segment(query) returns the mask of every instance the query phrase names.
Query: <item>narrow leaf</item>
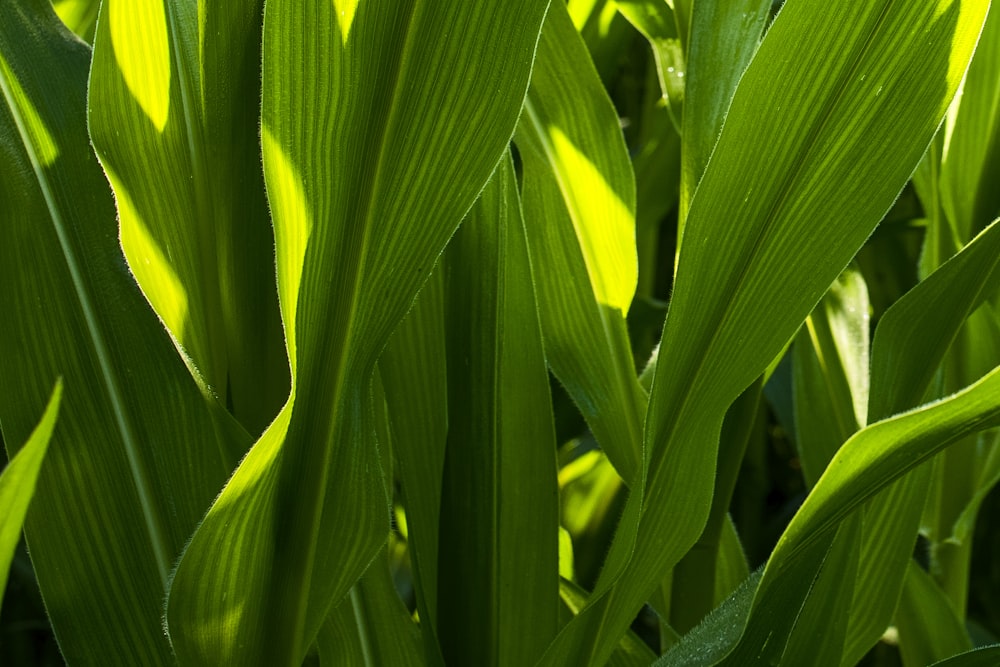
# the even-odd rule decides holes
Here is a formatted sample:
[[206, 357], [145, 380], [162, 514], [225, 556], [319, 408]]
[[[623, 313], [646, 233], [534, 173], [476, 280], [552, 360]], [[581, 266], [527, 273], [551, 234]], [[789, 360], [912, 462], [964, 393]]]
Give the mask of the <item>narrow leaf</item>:
[[538, 659], [558, 631], [558, 500], [555, 463], [555, 439], [548, 382], [512, 160], [505, 157], [445, 254], [449, 419], [441, 505], [439, 571], [449, 575], [438, 579], [438, 630], [447, 664], [505, 665], [531, 664]]
[[118, 205], [122, 244], [135, 278], [192, 366], [192, 372], [255, 435], [263, 431], [288, 396], [288, 369], [283, 347], [274, 277], [273, 240], [260, 163], [258, 106], [246, 102], [260, 97], [261, 19], [263, 0], [182, 2], [105, 0], [96, 33], [89, 92], [89, 125], [94, 144], [114, 188]]
[[21, 533], [21, 528], [35, 490], [37, 479], [48, 448], [57, 419], [63, 389], [62, 380], [58, 380], [41, 420], [22, 447], [14, 454], [0, 475], [0, 602], [5, 590], [10, 567]]
[[616, 113], [561, 2], [551, 7], [543, 29], [531, 86], [515, 139], [525, 167], [523, 201], [533, 273], [536, 279], [547, 361], [576, 404], [621, 476], [631, 484], [640, 465], [641, 418], [647, 398], [637, 381], [624, 319], [636, 289], [637, 271], [634, 222], [635, 198], [634, 179]]

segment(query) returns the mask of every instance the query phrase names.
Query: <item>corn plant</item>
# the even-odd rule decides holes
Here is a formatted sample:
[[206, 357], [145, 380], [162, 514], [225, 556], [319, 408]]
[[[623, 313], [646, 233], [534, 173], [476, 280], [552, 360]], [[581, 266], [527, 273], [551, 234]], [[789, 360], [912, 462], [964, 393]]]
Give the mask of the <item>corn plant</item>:
[[[978, 517], [1000, 475], [1000, 165], [1000, 21], [987, 0], [785, 0], [443, 0], [2, 0], [0, 11], [0, 425], [10, 462], [0, 479], [0, 585], [15, 562], [0, 624], [3, 664], [186, 665], [710, 665], [997, 664], [1000, 608], [990, 602], [998, 577], [979, 563], [995, 535]], [[36, 585], [59, 653], [46, 653], [21, 632]], [[777, 492], [787, 516], [764, 503]]]

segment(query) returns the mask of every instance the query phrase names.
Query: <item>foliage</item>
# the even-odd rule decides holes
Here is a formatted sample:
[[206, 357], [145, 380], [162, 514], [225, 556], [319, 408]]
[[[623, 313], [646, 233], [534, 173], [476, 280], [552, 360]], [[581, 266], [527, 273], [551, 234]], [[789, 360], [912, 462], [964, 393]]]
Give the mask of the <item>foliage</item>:
[[498, 0], [492, 2], [224, 0], [17, 0], [0, 4], [0, 378], [0, 426], [11, 460], [0, 487], [23, 475], [26, 490], [4, 496], [3, 554], [12, 549], [22, 514], [30, 560], [17, 555], [0, 625], [0, 648], [14, 664], [55, 661], [38, 636], [15, 631], [43, 612], [68, 664], [297, 665], [707, 665], [990, 664], [1000, 623], [996, 572], [979, 564], [997, 537], [988, 527], [1000, 463], [1000, 194], [1000, 21], [986, 0], [922, 0], [832, 4], [813, 0]]

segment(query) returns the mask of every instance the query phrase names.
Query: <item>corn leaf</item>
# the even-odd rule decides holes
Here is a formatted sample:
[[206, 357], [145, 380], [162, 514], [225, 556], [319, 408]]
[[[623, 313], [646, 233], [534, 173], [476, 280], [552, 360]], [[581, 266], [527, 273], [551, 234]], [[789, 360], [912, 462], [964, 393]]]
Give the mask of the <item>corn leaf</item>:
[[940, 191], [941, 205], [955, 234], [955, 241], [962, 243], [971, 239], [1000, 213], [1000, 191], [993, 185], [1000, 174], [1000, 88], [996, 85], [1000, 72], [1000, 12], [991, 12], [985, 24], [975, 57], [970, 65], [960, 96], [950, 110], [944, 132], [940, 171]]
[[646, 418], [644, 443], [650, 458], [646, 486], [634, 489], [591, 603], [564, 630], [546, 656], [550, 662], [600, 664], [655, 584], [697, 540], [709, 513], [719, 433], [727, 407], [771, 362], [892, 204], [929, 143], [963, 75], [988, 9], [988, 2], [927, 1], [915, 3], [885, 2], [831, 6], [814, 0], [789, 0], [774, 22], [738, 86], [717, 146], [691, 205]]
[[388, 502], [374, 436], [367, 385], [378, 356], [431, 271], [434, 261], [489, 177], [514, 129], [547, 1], [511, 0], [502, 3], [346, 2], [309, 4], [270, 0], [265, 9], [263, 43], [262, 132], [264, 171], [276, 235], [278, 288], [292, 378], [292, 394], [281, 412], [237, 470], [185, 551], [173, 581], [166, 615], [173, 645], [182, 663], [299, 665], [330, 609], [362, 574], [388, 535]]
[[515, 139], [524, 165], [523, 201], [531, 260], [537, 286], [547, 362], [581, 411], [605, 452], [627, 484], [633, 482], [640, 464], [641, 421], [647, 397], [637, 381], [624, 319], [635, 291], [637, 276], [634, 218], [635, 204], [634, 179], [616, 114], [589, 59], [587, 51], [560, 2], [551, 7], [543, 29], [531, 85]]
[[4, 212], [0, 244], [0, 306], [5, 314], [0, 327], [0, 415], [6, 443], [24, 442], [59, 375], [66, 383], [57, 427], [25, 527], [34, 569], [65, 659], [71, 663], [171, 665], [170, 648], [162, 632], [161, 609], [171, 565], [225, 480], [233, 454], [246, 448], [250, 439], [200, 393], [163, 328], [129, 274], [119, 245], [112, 194], [88, 142], [85, 100], [90, 50], [61, 24], [46, 1], [0, 4], [0, 207]]
[[390, 665], [405, 667], [425, 665], [422, 658], [421, 634], [397, 594], [389, 568], [387, 551], [383, 549], [363, 576], [351, 590], [350, 594], [332, 611], [317, 638], [317, 642], [321, 663], [329, 665], [363, 665], [367, 666]]
[[935, 663], [930, 667], [992, 667], [1000, 658], [1000, 645], [994, 645], [980, 648], [957, 655]]
[[929, 665], [953, 655], [971, 650], [973, 646], [962, 621], [947, 598], [929, 574], [911, 561], [907, 567], [905, 583], [895, 615], [895, 623], [899, 632], [899, 644], [904, 666]]
[[1000, 372], [999, 368], [971, 387], [946, 399], [876, 423], [858, 432], [840, 449], [781, 538], [765, 569], [743, 637], [724, 664], [740, 665], [754, 659], [780, 660], [784, 651], [787, 637], [797, 620], [797, 615], [786, 611], [799, 608], [831, 543], [832, 535], [840, 523], [876, 494], [944, 448], [971, 433], [996, 426], [1000, 421]]
[[795, 438], [806, 484], [813, 486], [841, 444], [866, 423], [869, 388], [869, 305], [867, 287], [859, 270], [849, 268], [836, 281], [807, 320], [797, 336], [793, 350], [793, 382], [795, 417]]
[[680, 187], [679, 238], [683, 233], [683, 227], [692, 198], [717, 141], [734, 92], [739, 80], [757, 49], [771, 8], [770, 0], [743, 0], [735, 1], [701, 0], [692, 6], [690, 37], [684, 81], [684, 112], [681, 124], [682, 152]]
[[259, 107], [246, 101], [260, 98], [260, 28], [263, 0], [237, 3], [215, 0], [198, 3], [155, 0], [105, 0], [96, 33], [89, 93], [89, 123], [94, 145], [116, 193], [123, 247], [136, 280], [192, 365], [192, 373], [229, 408], [252, 434], [261, 434], [288, 396], [288, 367], [283, 348], [274, 277], [273, 240], [260, 163]]
[[85, 41], [92, 44], [101, 0], [52, 0], [53, 7], [59, 17], [67, 27]]
[[392, 427], [394, 463], [400, 486], [400, 498], [406, 510], [407, 539], [424, 647], [430, 666], [443, 664], [436, 630], [437, 606], [439, 530], [441, 490], [448, 426], [447, 366], [446, 362], [443, 271], [439, 268], [433, 272], [418, 296], [413, 307], [396, 330], [379, 359], [379, 365]]
[[681, 131], [685, 97], [686, 57], [690, 12], [678, 14], [674, 6], [661, 0], [615, 0], [620, 12], [648, 41], [652, 51], [661, 92], [676, 130]]
[[56, 384], [40, 422], [20, 449], [11, 453], [11, 459], [0, 475], [0, 601], [6, 588], [7, 579], [14, 553], [20, 538], [22, 525], [35, 490], [38, 476], [48, 448], [57, 419], [63, 388], [61, 379]]
[[448, 248], [445, 259], [449, 418], [441, 503], [439, 567], [446, 577], [438, 577], [438, 628], [444, 658], [448, 664], [502, 665], [535, 663], [558, 631], [558, 502], [555, 461], [555, 442], [548, 380], [512, 160], [506, 158], [499, 167]]

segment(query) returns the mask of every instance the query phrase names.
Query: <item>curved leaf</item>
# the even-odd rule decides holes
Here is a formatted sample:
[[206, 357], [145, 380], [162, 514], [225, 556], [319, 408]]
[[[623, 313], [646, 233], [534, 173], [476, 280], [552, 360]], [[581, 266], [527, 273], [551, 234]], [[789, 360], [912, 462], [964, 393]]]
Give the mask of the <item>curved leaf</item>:
[[690, 208], [645, 423], [644, 443], [650, 459], [646, 486], [634, 489], [591, 603], [564, 630], [547, 655], [548, 660], [587, 664], [600, 663], [658, 581], [698, 539], [710, 509], [719, 434], [727, 407], [772, 361], [893, 203], [929, 143], [966, 69], [990, 3], [948, 0], [896, 1], [831, 5], [815, 0], [789, 0], [776, 18], [736, 90], [722, 133]]
[[258, 107], [246, 102], [260, 98], [260, 46], [263, 0], [245, 2], [138, 0], [106, 0], [103, 4], [95, 38], [89, 94], [89, 124], [93, 143], [116, 193], [123, 247], [138, 283], [192, 365], [192, 373], [225, 403], [252, 434], [261, 433], [288, 395], [288, 370], [283, 348], [275, 286], [272, 235], [260, 161]]
[[22, 525], [35, 491], [38, 476], [56, 423], [63, 387], [61, 378], [56, 384], [41, 420], [22, 447], [14, 453], [13, 447], [9, 463], [0, 474], [0, 602], [6, 589], [7, 579], [15, 549], [20, 539]]
[[383, 543], [388, 530], [388, 503], [372, 429], [367, 388], [375, 361], [433, 267], [434, 262], [489, 177], [512, 134], [527, 83], [546, 0], [511, 0], [495, 3], [372, 2], [301, 3], [296, 0], [269, 0], [265, 12], [263, 46], [262, 138], [266, 181], [275, 227], [279, 295], [293, 382], [292, 395], [279, 415], [244, 460], [186, 549], [173, 581], [167, 611], [170, 634], [181, 662], [214, 664], [298, 665], [334, 603], [347, 593]]
[[72, 663], [170, 664], [172, 660], [161, 622], [162, 602], [170, 567], [224, 481], [234, 456], [248, 445], [248, 439], [212, 401], [208, 404], [175, 352], [175, 348], [129, 274], [118, 240], [113, 199], [88, 141], [85, 101], [90, 50], [61, 25], [47, 1], [0, 3], [0, 203], [4, 216], [0, 231], [0, 306], [5, 314], [0, 324], [0, 418], [8, 444], [25, 440], [58, 375], [66, 382], [60, 418], [26, 525], [26, 535], [42, 594], [65, 659]]
[[550, 9], [543, 29], [531, 85], [515, 139], [522, 158], [524, 171], [523, 202], [532, 268], [537, 287], [547, 361], [576, 404], [622, 478], [632, 484], [640, 464], [641, 421], [647, 398], [637, 381], [624, 319], [636, 289], [637, 271], [634, 218], [635, 204], [634, 178], [616, 114], [565, 9], [560, 2]]

